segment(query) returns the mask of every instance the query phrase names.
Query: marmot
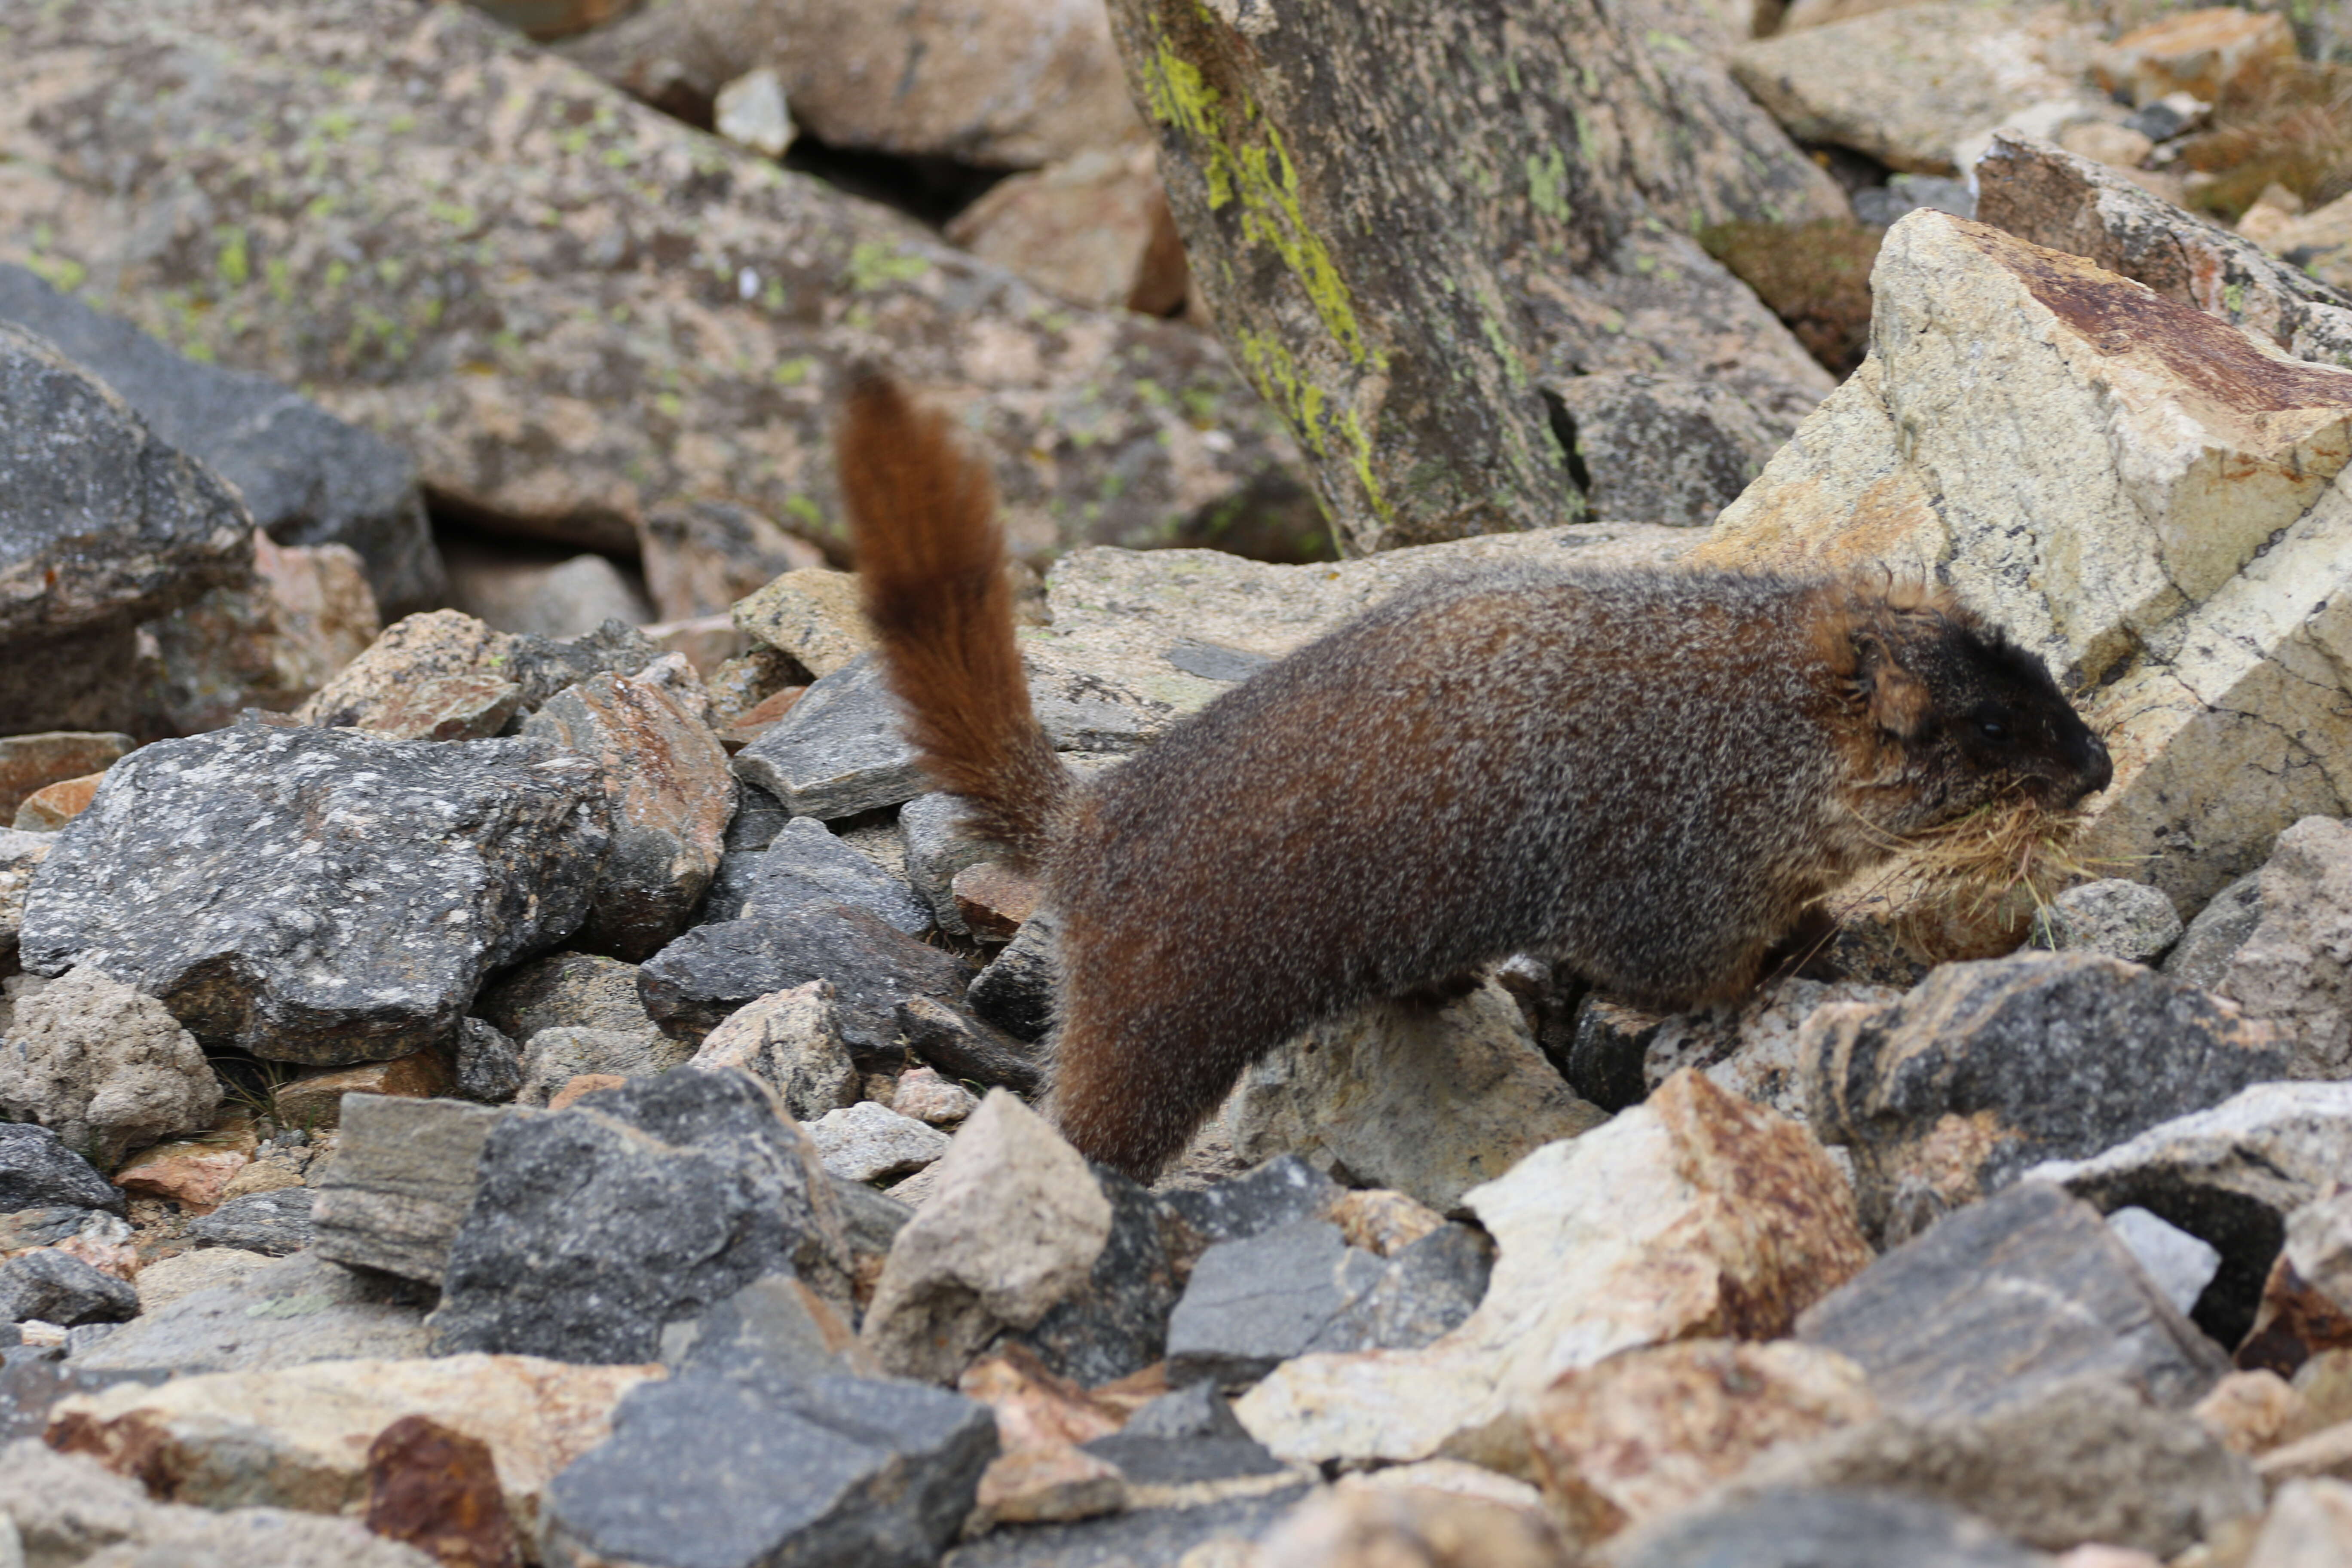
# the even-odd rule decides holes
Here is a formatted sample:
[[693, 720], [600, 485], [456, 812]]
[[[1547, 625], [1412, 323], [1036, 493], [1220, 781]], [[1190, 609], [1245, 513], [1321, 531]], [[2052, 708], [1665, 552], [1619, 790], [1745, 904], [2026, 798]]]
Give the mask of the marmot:
[[1062, 928], [1050, 1110], [1082, 1152], [1146, 1182], [1177, 1153], [1251, 1061], [1306, 1026], [1368, 1000], [1407, 994], [1519, 951], [1562, 960], [1600, 991], [1651, 1010], [1679, 1011], [1738, 996], [1818, 899], [1916, 833], [2015, 789], [2065, 805], [2109, 783], [2108, 754], [2035, 658], [1941, 591], [1703, 569], [1571, 571], [1521, 564], [1433, 580], [1402, 594], [1253, 676], [1124, 763], [1083, 784], [1062, 764], [1033, 715], [1015, 638], [992, 485], [936, 414], [918, 409], [890, 380], [868, 376], [851, 394], [838, 447], [866, 611], [911, 738], [935, 784], [969, 802], [971, 826], [1039, 873]]

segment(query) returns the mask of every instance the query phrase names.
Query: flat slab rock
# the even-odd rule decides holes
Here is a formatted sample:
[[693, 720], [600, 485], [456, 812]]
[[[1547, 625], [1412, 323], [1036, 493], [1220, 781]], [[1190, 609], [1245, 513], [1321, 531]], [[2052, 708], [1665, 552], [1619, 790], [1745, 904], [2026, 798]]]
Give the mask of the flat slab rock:
[[89, 1350], [74, 1352], [71, 1365], [92, 1373], [160, 1368], [185, 1373], [273, 1370], [313, 1362], [366, 1358], [396, 1359], [425, 1356], [430, 1342], [415, 1291], [402, 1281], [353, 1272], [307, 1251], [265, 1265], [233, 1283], [194, 1291], [136, 1319]]
[[49, 975], [86, 962], [166, 1004], [198, 1039], [269, 1059], [331, 1066], [400, 1057], [452, 1037], [483, 975], [564, 937], [581, 923], [611, 833], [595, 764], [548, 743], [509, 740], [445, 745], [246, 721], [233, 729], [152, 745], [113, 767], [90, 806], [61, 836], [29, 894], [20, 944], [26, 969]]

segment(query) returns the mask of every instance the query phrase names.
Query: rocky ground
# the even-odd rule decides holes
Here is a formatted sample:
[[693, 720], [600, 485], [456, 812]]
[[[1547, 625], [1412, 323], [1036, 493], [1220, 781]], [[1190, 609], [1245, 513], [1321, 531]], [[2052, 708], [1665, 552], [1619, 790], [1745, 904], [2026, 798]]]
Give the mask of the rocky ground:
[[[2352, 1561], [2352, 35], [2336, 12], [1706, 0], [1440, 7], [1402, 40], [1374, 7], [929, 1], [897, 14], [777, 0], [67, 0], [0, 17], [0, 1564], [1434, 1568], [2310, 1568]], [[913, 768], [857, 617], [825, 447], [839, 388], [879, 359], [958, 416], [1003, 489], [1034, 706], [1074, 768], [1108, 768], [1265, 665], [1432, 571], [1507, 560], [1879, 568], [1945, 580], [2047, 659], [2116, 757], [2057, 883], [1953, 894], [1916, 866], [1841, 892], [1835, 980], [1790, 979], [1718, 1012], [1643, 1016], [1524, 955], [1441, 1009], [1379, 1005], [1319, 1026], [1254, 1066], [1176, 1170], [1149, 1191], [1082, 1160], [1035, 1111], [1052, 1016], [1054, 917]]]

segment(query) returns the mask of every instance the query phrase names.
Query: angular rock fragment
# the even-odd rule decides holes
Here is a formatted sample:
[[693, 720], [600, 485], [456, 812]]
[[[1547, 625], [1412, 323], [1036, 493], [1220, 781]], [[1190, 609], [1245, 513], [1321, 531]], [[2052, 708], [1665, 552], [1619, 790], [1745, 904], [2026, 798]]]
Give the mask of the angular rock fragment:
[[2231, 954], [2217, 988], [2256, 1017], [2278, 1023], [2290, 1037], [2289, 1077], [2340, 1079], [2352, 1072], [2352, 826], [2329, 817], [2300, 820], [2282, 834], [2258, 880], [2261, 916], [2242, 944]]
[[2189, 924], [2160, 966], [2167, 974], [2210, 989], [2218, 988], [2236, 951], [2243, 945], [2260, 921], [2262, 914], [2258, 872], [2234, 881], [2214, 896]]
[[952, 1127], [962, 1122], [980, 1103], [979, 1096], [957, 1083], [950, 1082], [929, 1068], [912, 1068], [900, 1075], [891, 1100], [891, 1109], [937, 1127]]
[[1347, 1457], [1416, 1459], [1442, 1451], [1475, 1460], [1514, 1442], [1528, 1404], [1560, 1374], [1630, 1347], [1703, 1336], [1769, 1337], [1783, 1331], [1798, 1312], [1863, 1268], [1869, 1257], [1832, 1166], [1804, 1130], [1684, 1071], [1650, 1099], [1589, 1134], [1545, 1146], [1463, 1200], [1494, 1237], [1499, 1253], [1484, 1300], [1465, 1322], [1422, 1352], [1305, 1356], [1281, 1365], [1235, 1406], [1244, 1425], [1279, 1456], [1297, 1462]]
[[175, 1020], [164, 1004], [114, 979], [98, 963], [83, 963], [21, 1004], [0, 1049], [0, 1112], [52, 1128], [65, 1143], [110, 1168], [129, 1151], [209, 1125], [220, 1103], [222, 1089], [193, 1036]]
[[309, 1188], [295, 1186], [231, 1197], [213, 1212], [193, 1220], [188, 1232], [203, 1245], [234, 1248], [271, 1257], [285, 1257], [311, 1245], [316, 1238], [312, 1212], [313, 1194]]
[[2036, 920], [2035, 944], [2059, 951], [2095, 952], [2132, 963], [2154, 963], [2181, 936], [2184, 926], [2169, 898], [2155, 888], [2121, 879], [2106, 879], [2067, 889], [2052, 900], [2048, 910]]
[[[281, 1084], [269, 1098], [273, 1114], [279, 1125], [316, 1131], [339, 1125], [343, 1097], [350, 1092], [420, 1100], [451, 1092], [453, 1069], [449, 1053], [428, 1049], [385, 1062], [364, 1064], [356, 1068], [324, 1069]], [[479, 1020], [467, 1019], [465, 1025], [478, 1025]]]
[[822, 1293], [845, 1300], [847, 1258], [837, 1206], [808, 1142], [761, 1086], [737, 1073], [678, 1073], [597, 1092], [561, 1113], [499, 1120], [483, 1145], [473, 1201], [451, 1244], [434, 1325], [444, 1353], [476, 1350], [551, 1354], [563, 1360], [616, 1363], [654, 1361], [666, 1323], [696, 1316], [761, 1274], [789, 1265]]
[[2231, 90], [2257, 88], [2270, 69], [2296, 58], [2295, 31], [2285, 16], [2217, 6], [2189, 10], [2131, 28], [2099, 53], [2094, 68], [2102, 87], [2143, 107], [2184, 91], [2206, 103], [2216, 102]]
[[444, 1275], [448, 1247], [474, 1199], [481, 1150], [506, 1112], [446, 1100], [415, 1100], [356, 1094], [345, 1103], [337, 1157], [316, 1181], [312, 1217], [320, 1257], [438, 1287]]
[[2352, 1486], [2336, 1478], [2293, 1479], [2279, 1489], [2260, 1532], [2254, 1537], [2247, 1562], [2250, 1568], [2322, 1568], [2352, 1552]]
[[803, 909], [840, 904], [866, 910], [904, 933], [920, 937], [934, 924], [931, 914], [908, 888], [825, 828], [814, 817], [797, 816], [785, 823], [761, 858], [740, 913], [741, 918], [773, 918]]
[[1895, 1490], [1790, 1489], [1770, 1489], [1750, 1498], [1672, 1517], [1639, 1532], [1614, 1553], [1619, 1568], [1683, 1568], [1718, 1562], [1739, 1568], [1877, 1568], [1895, 1561], [1913, 1568], [2042, 1568], [2048, 1559], [2016, 1543], [1961, 1510]]
[[318, 1362], [423, 1357], [430, 1341], [415, 1289], [402, 1281], [346, 1270], [309, 1251], [257, 1267], [232, 1283], [194, 1290], [127, 1324], [94, 1348], [75, 1352], [74, 1365], [94, 1372], [166, 1367], [179, 1373], [266, 1371]]
[[1058, 920], [1048, 910], [1029, 921], [971, 982], [966, 994], [973, 1014], [1020, 1040], [1041, 1041], [1052, 1026], [1055, 989], [1059, 982]]
[[[19, 973], [18, 943], [23, 910], [36, 868], [46, 858], [54, 844], [49, 836], [0, 828], [0, 981]], [[0, 1035], [6, 1033], [13, 1008], [5, 993], [0, 994]]]
[[673, 1322], [663, 1331], [662, 1361], [676, 1372], [719, 1371], [753, 1361], [801, 1380], [830, 1375], [870, 1374], [873, 1371], [847, 1319], [789, 1272], [763, 1275], [695, 1320]]
[[125, 1196], [81, 1156], [67, 1146], [54, 1130], [32, 1122], [0, 1122], [0, 1214], [56, 1205], [123, 1213]]
[[661, 620], [668, 624], [730, 615], [730, 609], [777, 579], [798, 573], [823, 574], [823, 552], [756, 511], [719, 500], [688, 500], [652, 509], [639, 525], [640, 548], [648, 591]]
[[996, 184], [950, 221], [944, 231], [948, 239], [1065, 299], [1097, 308], [1125, 308], [1164, 316], [1185, 303], [1188, 278], [1183, 251], [1150, 146], [1131, 142], [1127, 146], [1089, 148], [1033, 173], [1018, 174]]
[[272, 1260], [263, 1255], [227, 1248], [196, 1248], [142, 1265], [136, 1280], [142, 1313], [152, 1314], [195, 1291], [234, 1286]]
[[1811, 1306], [1797, 1322], [1801, 1341], [1850, 1357], [1868, 1373], [1872, 1392], [1891, 1410], [1921, 1416], [1977, 1415], [2026, 1401], [2060, 1378], [2094, 1374], [2127, 1382], [2161, 1407], [2182, 1408], [2199, 1399], [2227, 1367], [2222, 1353], [2162, 1297], [2095, 1211], [2042, 1181], [2030, 1181], [1946, 1216]]
[[874, 637], [859, 605], [856, 575], [813, 564], [776, 576], [756, 591], [730, 601], [730, 613], [737, 627], [758, 643], [785, 655], [814, 677], [823, 678], [841, 670], [874, 647]]
[[792, 815], [829, 820], [904, 802], [922, 792], [924, 786], [911, 745], [900, 735], [898, 708], [882, 683], [880, 668], [870, 656], [862, 656], [811, 686], [782, 719], [736, 756], [732, 765], [740, 778], [771, 793]]
[[389, 1424], [370, 1443], [367, 1455], [368, 1491], [363, 1518], [371, 1533], [418, 1547], [444, 1563], [471, 1568], [520, 1568], [522, 1557], [514, 1522], [505, 1504], [492, 1452], [486, 1442], [414, 1413]]
[[1330, 1217], [1348, 1191], [1297, 1155], [1285, 1155], [1265, 1162], [1239, 1176], [1202, 1187], [1172, 1190], [1159, 1196], [1163, 1232], [1181, 1271], [1188, 1274], [1204, 1250], [1213, 1244], [1244, 1239], [1300, 1222]]
[[512, 637], [456, 610], [438, 610], [408, 616], [388, 627], [363, 654], [305, 701], [296, 715], [306, 723], [363, 729], [384, 739], [448, 741], [496, 736], [524, 705], [525, 694], [509, 664]]
[[848, 1182], [874, 1182], [910, 1173], [938, 1161], [950, 1144], [947, 1135], [923, 1122], [868, 1100], [848, 1107], [829, 1110], [807, 1125], [807, 1132], [830, 1174]]
[[575, 1079], [591, 1076], [624, 1079], [654, 1076], [685, 1061], [689, 1054], [684, 1043], [653, 1031], [627, 1032], [565, 1027], [544, 1029], [530, 1037], [521, 1054], [515, 1100], [525, 1106], [547, 1106]]
[[121, 1322], [138, 1315], [139, 1295], [130, 1284], [101, 1272], [81, 1259], [53, 1247], [40, 1247], [0, 1261], [0, 1321], [12, 1323], [35, 1319], [68, 1327], [93, 1322]]
[[833, 986], [824, 980], [813, 981], [748, 1002], [709, 1032], [687, 1065], [702, 1071], [733, 1068], [750, 1074], [773, 1089], [794, 1120], [809, 1123], [853, 1101], [859, 1081], [837, 1019]]
[[403, 1056], [451, 1037], [483, 975], [577, 929], [610, 838], [604, 794], [592, 763], [540, 742], [496, 741], [459, 746], [381, 741], [359, 732], [241, 722], [236, 729], [150, 746], [113, 768], [93, 804], [62, 836], [27, 903], [22, 950], [26, 966], [46, 974], [87, 963], [163, 1001], [197, 1037], [271, 1059], [335, 1065]]
[[1586, 501], [1595, 518], [1691, 526], [1707, 524], [1756, 478], [1786, 435], [1785, 427], [1765, 417], [1721, 380], [1615, 371], [1563, 378], [1549, 384], [1573, 431], [1573, 451], [1593, 479]]
[[901, 806], [897, 824], [906, 847], [908, 874], [916, 892], [929, 903], [942, 930], [960, 936], [970, 934], [953, 903], [952, 880], [962, 868], [992, 858], [999, 852], [995, 847], [961, 831], [962, 806], [954, 796], [933, 791], [915, 796]]
[[[49, 784], [102, 772], [137, 744], [130, 735], [112, 732], [49, 731], [0, 737], [0, 821], [12, 821], [23, 801]], [[0, 267], [0, 278], [7, 271]]]
[[646, 963], [640, 973], [640, 989], [647, 1010], [667, 1032], [682, 1038], [699, 1039], [738, 1009], [761, 997], [823, 979], [835, 986], [839, 1029], [856, 1057], [881, 1063], [898, 1058], [898, 1005], [921, 998], [954, 1007], [961, 1003], [969, 972], [960, 958], [908, 936], [864, 911], [831, 906], [772, 919], [752, 918], [692, 928]]
[[461, 1098], [486, 1104], [500, 1103], [513, 1099], [521, 1086], [523, 1070], [521, 1051], [513, 1041], [481, 1018], [470, 1016], [461, 1020], [452, 1068], [451, 1092]]
[[1051, 1371], [1093, 1388], [1145, 1373], [1164, 1358], [1170, 1316], [1179, 1294], [1162, 1237], [1159, 1207], [1151, 1195], [1137, 1184], [1102, 1166], [1088, 1166], [1093, 1180], [1110, 1206], [1110, 1229], [1082, 1286], [1063, 1295], [1031, 1326], [1008, 1326], [995, 1342], [1000, 1348], [1023, 1347], [1034, 1352]]
[[2123, 1241], [2164, 1298], [2184, 1315], [2192, 1310], [2215, 1275], [2221, 1258], [2218, 1249], [2140, 1208], [2126, 1207], [2107, 1216], [2109, 1228]]
[[1814, 1015], [1800, 1035], [1814, 1127], [1822, 1139], [1846, 1144], [1855, 1159], [1858, 1203], [1865, 1229], [1900, 1241], [1944, 1213], [2001, 1188], [2040, 1160], [2095, 1154], [2168, 1118], [2214, 1106], [2252, 1083], [2282, 1075], [2285, 1060], [2272, 1029], [2195, 987], [2108, 956], [2073, 952], [1943, 965], [1904, 999], [1876, 1007], [1845, 1004]]
[[1045, 1088], [1044, 1049], [973, 1018], [957, 1007], [928, 996], [913, 996], [897, 1005], [894, 1016], [909, 1052], [947, 1075], [982, 1085], [999, 1085], [1022, 1094], [1033, 1094]]
[[1336, 1225], [1306, 1218], [1246, 1239], [1220, 1243], [1202, 1252], [1169, 1324], [1169, 1380], [1181, 1385], [1206, 1380], [1222, 1385], [1249, 1383], [1310, 1348], [1328, 1323], [1367, 1294], [1383, 1271], [1380, 1258], [1349, 1247]]
[[578, 1027], [641, 1034], [656, 1028], [638, 995], [638, 967], [610, 958], [564, 951], [524, 963], [483, 989], [475, 1010], [511, 1039], [524, 1042], [548, 1027]]

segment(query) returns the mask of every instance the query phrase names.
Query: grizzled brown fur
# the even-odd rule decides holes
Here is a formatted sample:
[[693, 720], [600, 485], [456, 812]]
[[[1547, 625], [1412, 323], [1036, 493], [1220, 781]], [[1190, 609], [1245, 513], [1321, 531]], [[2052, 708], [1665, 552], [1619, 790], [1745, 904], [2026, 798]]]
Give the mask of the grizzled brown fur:
[[984, 830], [1040, 867], [1063, 929], [1052, 1108], [1080, 1151], [1146, 1180], [1182, 1146], [1250, 1061], [1303, 1027], [1370, 999], [1402, 995], [1518, 951], [1562, 959], [1603, 992], [1651, 1009], [1679, 1010], [1738, 996], [1816, 900], [1913, 833], [2016, 788], [2065, 804], [2106, 784], [2107, 756], [2035, 659], [1940, 592], [1698, 570], [1562, 572], [1527, 564], [1432, 582], [1396, 597], [1249, 679], [1120, 767], [1080, 786], [1055, 760], [1030, 712], [1001, 584], [1001, 548], [977, 468], [893, 386], [873, 380], [853, 395], [842, 450], [867, 595], [890, 678], [932, 776], [973, 804]]

